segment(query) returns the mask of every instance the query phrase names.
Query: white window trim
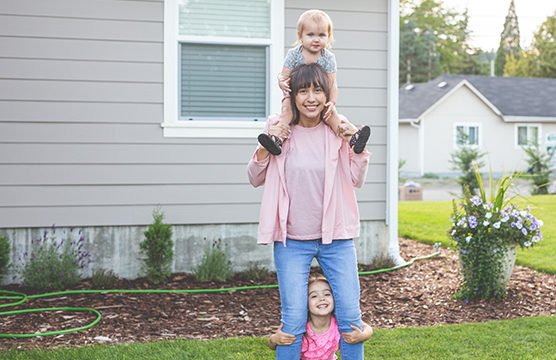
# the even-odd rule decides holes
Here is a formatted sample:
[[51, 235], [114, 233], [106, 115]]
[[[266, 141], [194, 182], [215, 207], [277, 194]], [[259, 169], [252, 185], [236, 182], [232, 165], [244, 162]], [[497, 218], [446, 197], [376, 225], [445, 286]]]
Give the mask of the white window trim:
[[162, 125], [164, 137], [243, 138], [255, 138], [265, 126], [265, 121], [221, 121], [195, 120], [187, 121], [179, 120], [178, 102], [179, 86], [178, 76], [179, 72], [178, 67], [178, 41], [184, 41], [192, 43], [217, 43], [253, 45], [254, 44], [269, 45], [268, 63], [269, 73], [267, 92], [269, 115], [280, 111], [282, 95], [276, 80], [282, 69], [284, 50], [284, 0], [271, 0], [271, 39], [251, 39], [223, 38], [213, 37], [207, 38], [195, 36], [178, 36], [178, 29], [179, 5], [177, 0], [164, 0], [164, 117]]
[[518, 140], [518, 128], [521, 127], [528, 127], [526, 128], [537, 127], [538, 129], [537, 138], [537, 142], [539, 146], [542, 146], [543, 139], [542, 132], [542, 124], [538, 123], [516, 123], [514, 126], [514, 144], [516, 149], [521, 149], [527, 146], [525, 145], [519, 145]]
[[462, 147], [462, 145], [459, 145], [457, 139], [457, 128], [458, 126], [469, 127], [477, 127], [479, 132], [478, 140], [478, 144], [476, 145], [463, 145], [465, 146], [469, 146], [472, 148], [480, 148], [482, 145], [482, 135], [483, 137], [482, 124], [480, 123], [454, 123], [453, 126], [453, 140], [454, 148], [457, 149]]

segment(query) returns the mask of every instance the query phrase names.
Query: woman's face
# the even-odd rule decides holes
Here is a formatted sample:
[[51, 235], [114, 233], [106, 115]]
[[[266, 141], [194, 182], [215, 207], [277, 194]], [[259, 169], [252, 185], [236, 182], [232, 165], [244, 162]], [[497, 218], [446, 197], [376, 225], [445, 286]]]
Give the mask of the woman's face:
[[321, 113], [324, 109], [324, 105], [326, 104], [326, 96], [324, 90], [319, 86], [316, 87], [312, 85], [310, 87], [300, 88], [295, 97], [295, 104], [299, 112], [300, 116], [300, 120], [304, 119], [307, 120], [320, 120]]
[[325, 316], [329, 315], [333, 312], [334, 308], [334, 301], [332, 293], [328, 283], [321, 281], [317, 281], [309, 284], [308, 305], [308, 309], [310, 314], [314, 316]]

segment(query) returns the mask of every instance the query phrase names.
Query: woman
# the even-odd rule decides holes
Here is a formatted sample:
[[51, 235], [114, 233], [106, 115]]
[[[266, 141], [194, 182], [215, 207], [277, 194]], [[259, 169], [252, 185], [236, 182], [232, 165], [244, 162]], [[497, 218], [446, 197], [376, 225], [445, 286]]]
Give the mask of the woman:
[[[278, 116], [269, 117], [266, 130], [270, 135], [289, 137], [289, 141], [285, 142], [280, 155], [272, 157], [266, 149], [259, 147], [248, 165], [248, 174], [251, 184], [256, 187], [264, 184], [257, 243], [264, 244], [274, 243], [274, 257], [281, 297], [283, 332], [295, 336], [296, 340], [290, 345], [278, 345], [276, 359], [299, 359], [302, 339], [307, 319], [307, 284], [311, 261], [315, 256], [332, 288], [336, 307], [335, 314], [341, 334], [352, 332], [351, 324], [362, 329], [361, 313], [359, 307], [359, 283], [353, 238], [359, 236], [359, 214], [353, 188], [363, 185], [366, 176], [370, 154], [365, 150], [360, 154], [355, 154], [346, 140], [356, 132], [355, 128], [341, 128], [342, 140], [322, 120], [329, 94], [329, 88], [326, 72], [317, 64], [297, 66], [291, 73], [290, 87], [293, 115], [290, 130], [277, 124]], [[343, 360], [363, 359], [363, 343], [349, 344], [341, 338], [340, 349]], [[340, 116], [333, 111], [332, 116]]]

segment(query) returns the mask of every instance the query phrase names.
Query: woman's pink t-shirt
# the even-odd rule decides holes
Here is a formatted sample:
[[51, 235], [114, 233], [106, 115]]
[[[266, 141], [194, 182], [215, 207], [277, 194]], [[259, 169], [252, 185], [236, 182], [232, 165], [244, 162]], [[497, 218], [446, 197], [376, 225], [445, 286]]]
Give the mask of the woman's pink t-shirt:
[[323, 201], [324, 197], [325, 169], [325, 124], [321, 121], [316, 127], [308, 128], [297, 125], [292, 126], [289, 139], [290, 147], [285, 164], [285, 176], [287, 193], [290, 201], [287, 224], [287, 237], [296, 240], [310, 240], [322, 238]]
[[302, 339], [301, 360], [333, 360], [337, 359], [335, 353], [339, 347], [340, 335], [336, 320], [332, 315], [329, 329], [326, 333], [315, 335], [310, 326], [309, 321], [306, 326], [306, 333]]

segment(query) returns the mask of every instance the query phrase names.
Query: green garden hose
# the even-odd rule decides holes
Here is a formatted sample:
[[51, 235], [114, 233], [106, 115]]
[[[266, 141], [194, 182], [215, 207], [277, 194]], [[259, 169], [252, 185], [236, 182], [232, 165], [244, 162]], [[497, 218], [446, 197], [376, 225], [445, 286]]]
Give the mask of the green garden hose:
[[[111, 290], [71, 290], [31, 295], [27, 295], [22, 293], [0, 290], [0, 293], [11, 295], [0, 296], [0, 299], [12, 299], [16, 302], [0, 304], [0, 308], [20, 305], [29, 299], [33, 299], [47, 297], [72, 294], [103, 293], [200, 293], [221, 292], [258, 289], [277, 288], [277, 284], [273, 285], [264, 285], [246, 286], [226, 288], [210, 289], [167, 290], [162, 289], [142, 290], [113, 289]], [[100, 311], [90, 308], [62, 307], [53, 307], [49, 308], [44, 308], [17, 310], [0, 312], [0, 316], [32, 312], [53, 311], [84, 311], [96, 314], [96, 319], [92, 322], [86, 325], [74, 328], [56, 331], [42, 333], [22, 334], [4, 334], [0, 333], [0, 338], [23, 338], [56, 335], [87, 329], [97, 324], [101, 319]], [[410, 265], [419, 260], [429, 259], [440, 254], [436, 245], [437, 252], [426, 256], [413, 258], [408, 262], [394, 267], [369, 271], [359, 272], [359, 275], [367, 275], [393, 271]]]

